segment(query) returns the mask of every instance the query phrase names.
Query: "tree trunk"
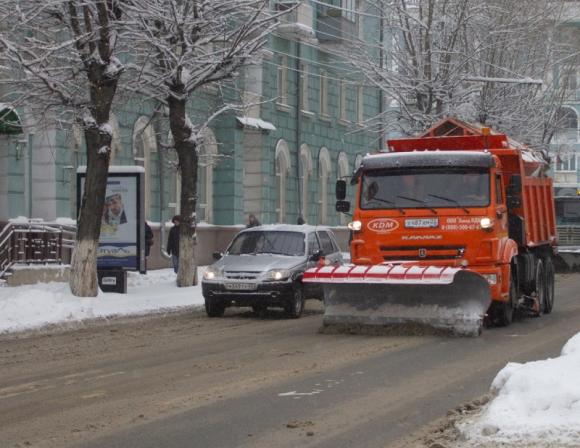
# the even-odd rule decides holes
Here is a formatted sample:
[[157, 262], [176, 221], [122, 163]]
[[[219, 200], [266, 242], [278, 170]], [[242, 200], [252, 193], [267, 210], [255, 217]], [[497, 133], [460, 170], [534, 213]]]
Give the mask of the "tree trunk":
[[85, 182], [78, 222], [75, 246], [71, 263], [70, 286], [73, 295], [81, 297], [95, 297], [98, 293], [97, 270], [97, 253], [102, 215], [104, 206], [108, 171], [109, 155], [104, 156], [98, 153], [101, 143], [97, 129], [85, 131], [88, 160]]
[[179, 246], [179, 267], [177, 275], [177, 286], [182, 287], [197, 285], [197, 267], [194, 252], [194, 237], [196, 221], [195, 213], [197, 198], [197, 170], [198, 166], [197, 145], [195, 140], [192, 136], [193, 130], [189, 121], [186, 117], [186, 101], [180, 98], [184, 97], [180, 89], [183, 86], [177, 86], [177, 95], [168, 98], [170, 126], [178, 156], [179, 166], [181, 173], [181, 186], [180, 209], [181, 218]]
[[69, 283], [72, 294], [81, 297], [95, 297], [98, 293], [97, 266], [97, 253], [106, 191], [112, 136], [109, 131], [110, 126], [102, 127], [109, 123], [110, 111], [117, 86], [117, 78], [112, 79], [105, 76], [106, 65], [101, 64], [94, 64], [89, 68], [88, 76], [91, 83], [91, 111], [94, 121], [90, 124], [85, 123], [85, 134], [87, 157], [87, 171], [78, 220], [75, 248], [73, 253]]

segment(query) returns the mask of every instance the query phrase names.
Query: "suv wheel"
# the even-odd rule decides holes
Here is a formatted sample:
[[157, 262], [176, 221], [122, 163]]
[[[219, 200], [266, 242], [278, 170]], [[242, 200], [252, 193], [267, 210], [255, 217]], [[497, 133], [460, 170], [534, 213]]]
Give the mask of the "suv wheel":
[[304, 308], [304, 299], [302, 287], [300, 284], [295, 284], [292, 298], [286, 303], [285, 310], [288, 316], [295, 319], [300, 317], [302, 315]]
[[210, 299], [205, 299], [205, 309], [208, 316], [209, 317], [223, 317], [225, 310], [225, 305], [218, 303], [215, 302]]

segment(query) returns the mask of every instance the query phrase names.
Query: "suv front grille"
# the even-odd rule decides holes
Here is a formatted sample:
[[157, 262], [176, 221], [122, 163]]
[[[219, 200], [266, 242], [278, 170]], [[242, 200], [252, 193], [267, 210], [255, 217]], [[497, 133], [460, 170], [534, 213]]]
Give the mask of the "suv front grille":
[[244, 271], [246, 272], [234, 271], [225, 271], [224, 273], [224, 277], [228, 279], [239, 280], [253, 280], [257, 279], [260, 273], [261, 272]]

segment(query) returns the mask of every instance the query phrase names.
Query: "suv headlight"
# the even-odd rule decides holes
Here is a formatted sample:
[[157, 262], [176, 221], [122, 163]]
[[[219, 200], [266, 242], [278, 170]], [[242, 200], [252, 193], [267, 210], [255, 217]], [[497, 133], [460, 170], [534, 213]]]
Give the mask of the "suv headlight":
[[215, 280], [221, 277], [221, 269], [218, 268], [213, 266], [209, 266], [206, 270], [203, 275], [203, 278], [207, 280]]
[[287, 270], [283, 269], [274, 269], [276, 270], [271, 270], [266, 273], [264, 278], [268, 281], [281, 281], [286, 280], [291, 276], [291, 272]]

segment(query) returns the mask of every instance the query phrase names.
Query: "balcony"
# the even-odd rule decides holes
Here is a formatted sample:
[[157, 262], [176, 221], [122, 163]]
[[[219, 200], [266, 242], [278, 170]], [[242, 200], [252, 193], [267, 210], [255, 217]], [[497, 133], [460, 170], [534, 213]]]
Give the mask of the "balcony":
[[296, 0], [288, 0], [286, 1], [278, 1], [275, 5], [276, 12], [287, 12], [279, 18], [279, 23], [276, 33], [282, 37], [290, 39], [299, 38], [314, 38], [313, 21], [313, 14], [312, 7], [304, 1]]
[[357, 27], [356, 22], [344, 16], [344, 11], [331, 5], [319, 5], [317, 9], [317, 25], [316, 36], [321, 43], [334, 44], [344, 44], [356, 38], [357, 34]]

